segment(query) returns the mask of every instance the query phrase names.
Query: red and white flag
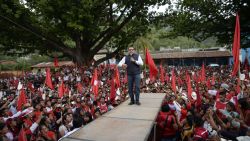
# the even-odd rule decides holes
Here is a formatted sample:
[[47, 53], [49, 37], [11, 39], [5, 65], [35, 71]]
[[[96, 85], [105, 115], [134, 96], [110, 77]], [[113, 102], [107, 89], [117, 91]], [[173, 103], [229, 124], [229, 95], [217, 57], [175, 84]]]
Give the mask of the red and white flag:
[[172, 69], [172, 77], [171, 75], [172, 88], [173, 92], [176, 94], [177, 89], [176, 88], [176, 77], [174, 71], [174, 69]]
[[206, 75], [204, 62], [203, 61], [201, 72], [201, 81], [204, 82], [206, 81]]
[[120, 78], [119, 71], [117, 66], [115, 66], [115, 73], [114, 71], [115, 75], [114, 74], [115, 78], [114, 76], [114, 83], [115, 81], [116, 88], [120, 87]]
[[187, 85], [188, 99], [191, 100], [192, 99], [191, 94], [192, 94], [192, 90], [191, 81], [189, 74], [187, 74]]
[[93, 75], [91, 80], [92, 90], [95, 96], [96, 99], [98, 96], [98, 82], [99, 84], [98, 79], [97, 70], [95, 67]]
[[62, 81], [58, 88], [58, 97], [61, 98], [64, 96], [65, 88], [63, 80]]

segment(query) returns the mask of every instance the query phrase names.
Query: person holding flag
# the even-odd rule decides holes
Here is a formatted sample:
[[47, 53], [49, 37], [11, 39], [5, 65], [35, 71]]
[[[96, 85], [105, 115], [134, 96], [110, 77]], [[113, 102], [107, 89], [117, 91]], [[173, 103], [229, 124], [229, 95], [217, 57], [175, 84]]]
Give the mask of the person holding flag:
[[[139, 100], [140, 92], [140, 82], [141, 78], [140, 76], [141, 70], [140, 66], [144, 65], [140, 55], [136, 53], [133, 47], [129, 47], [128, 50], [128, 55], [124, 56], [120, 62], [119, 61], [118, 67], [122, 67], [123, 69], [127, 69], [128, 86], [128, 90], [130, 98], [131, 102], [130, 100], [129, 106], [130, 105], [136, 104], [139, 105], [141, 104]], [[134, 86], [135, 84], [135, 98], [134, 95], [134, 89], [133, 91]]]

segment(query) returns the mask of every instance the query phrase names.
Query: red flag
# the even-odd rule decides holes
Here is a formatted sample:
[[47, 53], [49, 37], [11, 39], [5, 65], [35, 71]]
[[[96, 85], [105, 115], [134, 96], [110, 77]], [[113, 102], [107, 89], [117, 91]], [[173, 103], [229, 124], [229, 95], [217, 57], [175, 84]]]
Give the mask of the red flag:
[[176, 87], [176, 79], [174, 71], [174, 69], [172, 69], [172, 74], [171, 78], [172, 84], [172, 89], [176, 95], [176, 90], [177, 92]]
[[211, 84], [210, 79], [207, 79], [206, 85], [208, 89], [211, 89]]
[[150, 79], [153, 80], [153, 77], [156, 77], [158, 73], [158, 70], [152, 58], [150, 53], [149, 52], [147, 48], [146, 48], [145, 63], [149, 66], [150, 74]]
[[97, 70], [95, 67], [93, 75], [91, 80], [92, 90], [95, 96], [96, 99], [98, 96], [98, 81]]
[[35, 92], [34, 85], [30, 82], [28, 82], [28, 86], [27, 86], [29, 90], [33, 93]]
[[187, 74], [187, 91], [188, 95], [187, 95], [189, 100], [193, 99], [192, 98], [191, 93], [192, 95], [192, 91], [191, 80], [189, 74]]
[[204, 82], [206, 81], [206, 77], [205, 70], [204, 62], [203, 61], [201, 72], [201, 81]]
[[163, 84], [165, 80], [164, 79], [164, 67], [163, 69], [162, 65], [160, 65], [160, 79]]
[[111, 81], [110, 94], [110, 100], [113, 101], [115, 100], [116, 94], [115, 81], [114, 77]]
[[59, 66], [58, 63], [58, 58], [56, 56], [54, 59], [54, 67], [58, 67]]
[[80, 82], [77, 84], [77, 88], [78, 92], [82, 93], [83, 87], [81, 83]]
[[65, 88], [63, 80], [62, 81], [60, 86], [59, 84], [58, 91], [58, 97], [61, 98], [63, 97], [65, 90]]
[[120, 87], [120, 80], [119, 71], [117, 66], [115, 66], [115, 75], [113, 76], [115, 76], [114, 80], [116, 87]]
[[239, 63], [240, 65], [239, 61], [240, 45], [240, 28], [239, 17], [237, 13], [236, 17], [236, 21], [235, 30], [234, 36], [233, 47], [232, 51], [234, 62], [233, 70], [232, 72], [232, 76], [235, 76], [237, 74], [239, 67]]
[[183, 82], [180, 75], [179, 77], [178, 75], [177, 80], [178, 86], [184, 85], [183, 84]]
[[24, 89], [21, 89], [20, 92], [17, 103], [17, 110], [20, 111], [22, 110], [22, 106], [27, 103], [26, 97]]
[[196, 107], [200, 107], [202, 104], [202, 100], [201, 93], [200, 95], [198, 88], [196, 93], [197, 95], [197, 99], [195, 107], [196, 105]]
[[51, 89], [53, 89], [52, 80], [51, 79], [50, 68], [47, 68], [46, 71], [46, 75], [45, 84]]
[[27, 139], [24, 129], [22, 128], [19, 133], [18, 137], [18, 141], [27, 141]]

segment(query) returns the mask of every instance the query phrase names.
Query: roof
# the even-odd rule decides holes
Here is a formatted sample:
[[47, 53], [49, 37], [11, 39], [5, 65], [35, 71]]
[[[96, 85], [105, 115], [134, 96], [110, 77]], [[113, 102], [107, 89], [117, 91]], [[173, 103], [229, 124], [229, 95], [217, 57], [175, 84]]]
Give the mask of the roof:
[[99, 55], [95, 55], [94, 58], [95, 62], [96, 61], [104, 57], [105, 57], [107, 56], [103, 54], [101, 55], [100, 53]]
[[160, 59], [177, 58], [199, 58], [216, 57], [230, 57], [232, 56], [230, 52], [228, 51], [196, 51], [194, 52], [173, 52], [169, 53], [165, 52], [166, 53], [161, 53], [151, 54], [152, 58], [155, 59]]
[[[54, 62], [44, 62], [31, 66], [33, 68], [41, 68], [54, 67]], [[58, 64], [59, 67], [66, 66], [74, 66], [74, 63], [71, 61], [59, 61]]]
[[0, 60], [0, 64], [4, 64], [2, 65], [7, 64], [16, 64], [16, 61], [8, 60]]

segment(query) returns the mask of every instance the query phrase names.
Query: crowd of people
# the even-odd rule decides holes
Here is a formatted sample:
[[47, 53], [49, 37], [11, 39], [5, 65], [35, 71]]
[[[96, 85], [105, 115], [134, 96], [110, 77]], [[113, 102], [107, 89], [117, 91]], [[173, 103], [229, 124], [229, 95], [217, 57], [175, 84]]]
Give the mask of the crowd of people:
[[[122, 102], [128, 99], [128, 93], [126, 71], [121, 69], [119, 72], [119, 78], [121, 85], [116, 86], [116, 93], [115, 98], [111, 98], [111, 87], [116, 67], [115, 65], [101, 65], [97, 67], [98, 75], [98, 95], [94, 94], [91, 82], [93, 75], [94, 67], [85, 68], [67, 67], [58, 68], [50, 70], [53, 89], [49, 88], [45, 83], [46, 77], [46, 73], [42, 71], [32, 72], [27, 72], [18, 77], [6, 77], [0, 78], [0, 140], [8, 140], [6, 141], [21, 140], [24, 136], [29, 140], [37, 140], [41, 141], [48, 140], [58, 140], [76, 129], [84, 126], [120, 104]], [[140, 91], [143, 93], [165, 93], [166, 97], [163, 102], [162, 107], [157, 119], [157, 137], [161, 140], [220, 140], [221, 138], [235, 140], [240, 136], [245, 136], [249, 135], [250, 125], [250, 109], [249, 105], [250, 99], [249, 95], [250, 89], [250, 83], [248, 70], [242, 70], [243, 74], [241, 80], [231, 76], [231, 70], [228, 66], [212, 67], [205, 67], [205, 76], [201, 75], [202, 67], [185, 66], [173, 67], [166, 66], [160, 67], [158, 76], [153, 78], [149, 78], [149, 72], [144, 70], [141, 75], [141, 80]], [[59, 88], [63, 82], [63, 93], [61, 96]], [[25, 99], [23, 101], [20, 95], [24, 95]]]
[[162, 89], [167, 93], [166, 97], [162, 105], [162, 107], [157, 119], [159, 136], [162, 141], [173, 141], [177, 140], [196, 141], [202, 141], [211, 140], [215, 141], [226, 140], [241, 140], [239, 139], [249, 140], [250, 130], [250, 109], [249, 105], [250, 101], [250, 85], [248, 69], [242, 70], [240, 77], [233, 76], [230, 68], [226, 66], [219, 67], [205, 67], [201, 68], [191, 67], [183, 67], [175, 68], [174, 72], [176, 75], [176, 91], [173, 82], [169, 82], [167, 86]]
[[[98, 98], [92, 93], [91, 80], [93, 72], [93, 68], [88, 68], [62, 67], [62, 68], [50, 71], [53, 89], [49, 88], [46, 84], [46, 72], [39, 70], [35, 73], [31, 72], [27, 72], [19, 77], [14, 77], [1, 78], [0, 81], [1, 86], [0, 89], [0, 140], [20, 140], [20, 133], [24, 133], [28, 140], [57, 140], [64, 136], [75, 129], [83, 126], [96, 119], [103, 114], [111, 110], [125, 100], [126, 87], [121, 85], [121, 90], [116, 97], [112, 101], [109, 97], [110, 93], [110, 84], [112, 79], [113, 67], [98, 66], [98, 75], [99, 85]], [[60, 97], [59, 90], [62, 82], [64, 83], [63, 87], [63, 95]], [[23, 94], [25, 95], [25, 100], [21, 101], [21, 106], [19, 103]]]

